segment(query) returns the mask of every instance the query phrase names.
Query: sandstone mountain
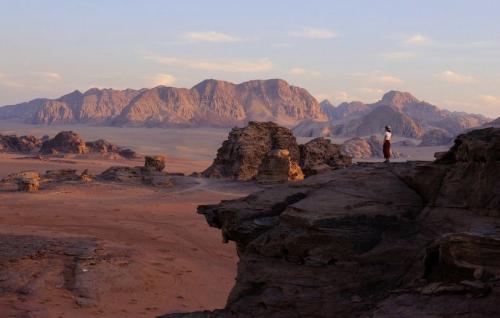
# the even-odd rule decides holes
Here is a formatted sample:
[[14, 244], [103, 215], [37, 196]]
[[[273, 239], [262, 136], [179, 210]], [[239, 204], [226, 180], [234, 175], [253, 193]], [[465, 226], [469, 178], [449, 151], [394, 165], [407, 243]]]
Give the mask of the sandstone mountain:
[[500, 277], [500, 129], [488, 128], [459, 136], [452, 149], [437, 162], [412, 162], [392, 164], [364, 163], [314, 176], [297, 183], [274, 186], [244, 198], [199, 207], [198, 212], [205, 216], [210, 225], [220, 229], [224, 239], [235, 242], [239, 257], [237, 277], [224, 309], [191, 313], [167, 314], [161, 318], [298, 317], [372, 317], [376, 318], [391, 317], [411, 318], [416, 317], [499, 317]]
[[255, 80], [237, 84], [215, 80], [206, 80], [189, 89], [160, 86], [149, 89], [133, 90], [91, 89], [83, 93], [76, 91], [53, 100], [45, 99], [38, 99], [25, 103], [0, 108], [0, 119], [14, 119], [36, 124], [81, 123], [126, 126], [162, 127], [167, 126], [209, 126], [230, 127], [243, 124], [253, 120], [270, 121], [291, 125], [305, 119], [326, 120], [327, 118], [315, 98], [304, 89], [290, 85], [283, 80], [272, 79], [270, 80]]
[[396, 91], [388, 91], [377, 103], [367, 104], [360, 102], [343, 103], [336, 107], [328, 101], [324, 101], [320, 104], [325, 113], [329, 117], [329, 121], [323, 122], [309, 120], [301, 123], [294, 128], [294, 133], [298, 136], [308, 137], [333, 135], [354, 136], [364, 136], [382, 132], [385, 125], [393, 126], [393, 134], [401, 136], [420, 139], [425, 131], [432, 129], [442, 129], [455, 136], [469, 129], [480, 126], [488, 122], [487, 118], [481, 115], [471, 114], [460, 112], [451, 112], [440, 108], [425, 101], [421, 101], [409, 93]]

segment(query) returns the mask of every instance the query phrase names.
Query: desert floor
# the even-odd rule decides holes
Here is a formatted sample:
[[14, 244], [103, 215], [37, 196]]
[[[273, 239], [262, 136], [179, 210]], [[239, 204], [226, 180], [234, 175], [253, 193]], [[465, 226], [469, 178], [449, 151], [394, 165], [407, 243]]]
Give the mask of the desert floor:
[[[182, 177], [174, 177], [175, 188], [157, 188], [104, 182], [80, 183], [65, 183], [47, 187], [36, 193], [24, 193], [0, 190], [0, 317], [149, 317], [170, 312], [222, 308], [234, 282], [237, 258], [233, 244], [222, 244], [219, 231], [208, 226], [203, 216], [196, 214], [196, 207], [201, 204], [209, 204], [246, 195], [259, 189], [255, 184]], [[229, 130], [223, 129], [164, 129], [73, 126], [36, 126], [0, 121], [0, 134], [10, 133], [54, 136], [58, 131], [71, 130], [78, 132], [87, 141], [101, 138], [144, 154], [164, 154], [167, 158], [167, 171], [189, 174], [209, 166]], [[80, 172], [86, 169], [96, 175], [112, 165], [143, 165], [142, 160], [119, 160], [73, 156], [40, 160], [12, 154], [0, 154], [0, 179], [13, 172], [26, 170], [75, 169]], [[431, 160], [434, 152], [446, 149], [442, 147], [417, 148], [405, 150], [411, 154], [410, 160]], [[308, 138], [299, 138], [299, 143], [307, 142]]]
[[[201, 204], [216, 203], [223, 199], [238, 198], [258, 189], [255, 185], [174, 176], [175, 188], [158, 188], [102, 182], [84, 183], [65, 183], [48, 187], [36, 193], [23, 193], [0, 190], [0, 317], [150, 317], [169, 312], [222, 308], [234, 281], [237, 258], [233, 244], [222, 244], [219, 231], [208, 227], [203, 216], [196, 214], [196, 207]], [[120, 164], [134, 165], [142, 162], [108, 160], [54, 159], [47, 161], [23, 158], [18, 155], [0, 154], [0, 178], [10, 173], [28, 169], [42, 171], [52, 169], [71, 168], [80, 171], [87, 168], [96, 174], [111, 165]], [[204, 164], [196, 161], [180, 160], [178, 164], [170, 160], [170, 165], [179, 171], [196, 170]]]

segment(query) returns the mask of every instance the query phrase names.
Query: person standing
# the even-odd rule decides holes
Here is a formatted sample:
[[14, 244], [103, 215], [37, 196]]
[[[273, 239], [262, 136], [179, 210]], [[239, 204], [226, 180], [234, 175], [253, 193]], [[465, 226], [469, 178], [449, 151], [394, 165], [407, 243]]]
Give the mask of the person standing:
[[390, 126], [386, 126], [385, 129], [384, 139], [383, 146], [383, 155], [384, 153], [385, 162], [388, 163], [390, 162], [391, 154], [391, 146], [392, 130]]

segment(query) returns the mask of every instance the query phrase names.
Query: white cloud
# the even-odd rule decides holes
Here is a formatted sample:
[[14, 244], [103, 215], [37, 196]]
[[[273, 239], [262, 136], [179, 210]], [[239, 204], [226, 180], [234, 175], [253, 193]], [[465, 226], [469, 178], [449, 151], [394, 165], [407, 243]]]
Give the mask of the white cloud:
[[343, 102], [357, 100], [357, 98], [349, 94], [348, 92], [344, 91], [334, 91], [330, 93], [318, 93], [314, 94], [315, 98], [319, 101], [325, 100], [326, 99], [328, 100], [335, 105]]
[[311, 70], [298, 67], [294, 68], [292, 68], [289, 70], [289, 74], [296, 76], [313, 77], [320, 77], [321, 75], [321, 73], [315, 70]]
[[176, 79], [175, 77], [169, 74], [157, 74], [149, 78], [151, 83], [155, 86], [163, 85], [165, 86], [169, 86], [175, 83]]
[[313, 39], [325, 39], [334, 38], [338, 36], [337, 32], [333, 30], [327, 29], [322, 29], [307, 27], [305, 27], [300, 30], [292, 32], [291, 34], [292, 36], [308, 38]]
[[183, 35], [184, 39], [194, 42], [239, 42], [244, 40], [240, 38], [229, 34], [219, 32], [211, 31], [205, 32], [188, 32]]
[[377, 95], [377, 96], [382, 94], [386, 91], [385, 90], [377, 88], [361, 88], [360, 91], [373, 95]]
[[487, 104], [491, 105], [495, 105], [500, 107], [500, 98], [499, 96], [489, 95], [480, 95], [479, 98], [479, 100]]
[[10, 88], [21, 88], [25, 86], [24, 84], [17, 81], [13, 79], [9, 76], [3, 73], [0, 73], [0, 86], [4, 86]]
[[450, 83], [458, 84], [462, 84], [473, 83], [477, 81], [474, 77], [457, 73], [450, 70], [446, 70], [442, 72], [435, 75], [436, 78], [442, 81]]
[[416, 57], [416, 55], [414, 52], [402, 51], [399, 51], [395, 52], [390, 52], [382, 54], [381, 56], [386, 59], [391, 60], [401, 60], [412, 59]]
[[246, 73], [256, 73], [268, 71], [274, 67], [269, 58], [263, 58], [255, 61], [241, 60], [207, 60], [185, 59], [173, 57], [157, 56], [145, 56], [144, 59], [152, 60], [160, 64], [185, 67], [198, 70], [211, 71], [237, 72]]
[[61, 80], [62, 78], [62, 77], [59, 73], [53, 72], [32, 72], [32, 74], [45, 80], [52, 81]]
[[389, 84], [394, 85], [402, 84], [403, 82], [404, 81], [399, 78], [391, 75], [382, 75], [374, 78], [374, 82], [375, 81], [385, 84]]
[[416, 34], [409, 37], [404, 40], [404, 43], [410, 45], [426, 45], [432, 43], [432, 40], [429, 38], [421, 34]]

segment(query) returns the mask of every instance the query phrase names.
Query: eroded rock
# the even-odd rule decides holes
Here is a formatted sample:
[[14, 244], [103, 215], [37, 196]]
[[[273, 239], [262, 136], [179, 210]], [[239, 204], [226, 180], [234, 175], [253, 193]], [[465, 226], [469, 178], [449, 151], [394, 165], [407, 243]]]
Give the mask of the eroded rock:
[[304, 179], [304, 175], [299, 165], [294, 161], [292, 159], [288, 150], [284, 149], [276, 149], [267, 153], [258, 169], [258, 172], [256, 178], [257, 182], [262, 183], [277, 183], [289, 181], [296, 181]]
[[0, 135], [0, 152], [8, 152], [29, 153], [34, 152], [38, 150], [42, 144], [41, 140], [31, 135], [24, 136], [8, 135]]
[[341, 151], [341, 146], [333, 143], [329, 139], [320, 137], [314, 139], [303, 145], [300, 145], [300, 165], [306, 176], [314, 175], [320, 172], [332, 169], [344, 168], [352, 164], [352, 158]]
[[89, 152], [89, 149], [84, 141], [80, 136], [80, 135], [71, 131], [65, 131], [58, 133], [55, 137], [44, 142], [39, 153], [48, 155], [53, 154], [63, 153], [78, 154], [84, 154]]
[[295, 162], [299, 162], [299, 148], [295, 138], [289, 129], [270, 122], [250, 122], [245, 128], [235, 128], [231, 131], [227, 140], [223, 142], [212, 165], [203, 172], [203, 176], [217, 178], [225, 177], [240, 180], [250, 180], [255, 178], [263, 159], [271, 150], [280, 149], [285, 149], [289, 151], [291, 159]]

